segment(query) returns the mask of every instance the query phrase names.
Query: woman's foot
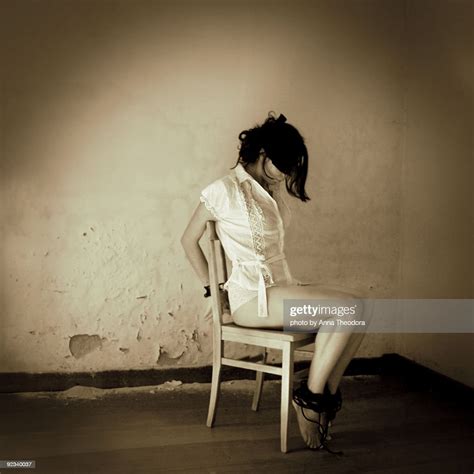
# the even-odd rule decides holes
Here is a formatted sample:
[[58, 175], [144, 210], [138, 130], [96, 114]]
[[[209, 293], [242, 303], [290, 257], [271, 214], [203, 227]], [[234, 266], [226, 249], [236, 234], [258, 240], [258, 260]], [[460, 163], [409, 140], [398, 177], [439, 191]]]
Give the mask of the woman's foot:
[[343, 451], [334, 451], [329, 448], [326, 443], [328, 434], [328, 424], [331, 407], [328, 397], [324, 393], [311, 392], [307, 385], [307, 381], [303, 380], [298, 388], [293, 390], [293, 405], [297, 412], [298, 422], [302, 436], [306, 444], [312, 449], [323, 449], [334, 455], [343, 455]]
[[[323, 429], [327, 429], [327, 417], [324, 412], [318, 413], [307, 408], [304, 408], [296, 404], [294, 400], [291, 401], [296, 412], [300, 432], [305, 443], [312, 449], [318, 449], [322, 446], [321, 442], [322, 438]], [[325, 439], [330, 440], [331, 438], [328, 433]]]

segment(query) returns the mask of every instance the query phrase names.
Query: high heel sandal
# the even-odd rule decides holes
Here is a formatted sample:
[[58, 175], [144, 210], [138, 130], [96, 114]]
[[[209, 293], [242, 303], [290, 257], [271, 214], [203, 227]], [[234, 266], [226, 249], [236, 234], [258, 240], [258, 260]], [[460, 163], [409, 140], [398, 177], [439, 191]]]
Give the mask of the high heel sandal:
[[[311, 449], [318, 450], [322, 448], [332, 454], [339, 455], [343, 455], [343, 451], [332, 451], [326, 444], [326, 439], [328, 435], [328, 425], [324, 425], [320, 423], [321, 419], [321, 413], [331, 414], [334, 409], [329, 397], [324, 392], [323, 394], [311, 392], [307, 386], [307, 381], [303, 380], [298, 388], [293, 391], [293, 399], [297, 405], [301, 406], [301, 412], [304, 418], [309, 421], [318, 425], [318, 431], [320, 435], [320, 445], [316, 448], [309, 448]], [[305, 408], [313, 411], [319, 414], [318, 421], [312, 420], [305, 415], [304, 410]]]

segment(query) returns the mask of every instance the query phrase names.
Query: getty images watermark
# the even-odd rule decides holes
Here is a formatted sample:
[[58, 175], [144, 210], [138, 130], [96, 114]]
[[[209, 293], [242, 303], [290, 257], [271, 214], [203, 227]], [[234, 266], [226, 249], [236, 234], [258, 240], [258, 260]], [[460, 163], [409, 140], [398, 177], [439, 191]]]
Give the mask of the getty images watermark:
[[293, 299], [284, 300], [284, 330], [294, 332], [321, 332], [336, 331], [380, 333], [470, 333], [474, 332], [474, 312], [473, 299], [386, 299], [322, 298], [309, 300]]

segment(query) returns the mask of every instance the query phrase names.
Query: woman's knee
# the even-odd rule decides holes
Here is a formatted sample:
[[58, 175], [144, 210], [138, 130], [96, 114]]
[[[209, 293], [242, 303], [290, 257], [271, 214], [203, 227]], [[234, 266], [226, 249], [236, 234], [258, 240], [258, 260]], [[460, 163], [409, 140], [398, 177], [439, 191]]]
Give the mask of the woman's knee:
[[351, 308], [348, 313], [349, 317], [348, 319], [360, 319], [364, 311], [364, 302], [362, 298], [352, 292], [338, 290], [334, 296], [331, 296], [331, 299], [334, 298], [335, 302], [333, 302], [345, 307]]

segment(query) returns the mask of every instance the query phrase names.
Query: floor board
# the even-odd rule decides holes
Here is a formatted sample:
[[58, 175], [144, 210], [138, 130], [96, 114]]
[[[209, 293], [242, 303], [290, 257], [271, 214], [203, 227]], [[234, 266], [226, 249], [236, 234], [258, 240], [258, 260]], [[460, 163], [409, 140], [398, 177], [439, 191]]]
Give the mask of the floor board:
[[215, 427], [210, 429], [205, 426], [210, 384], [189, 384], [104, 390], [81, 387], [63, 392], [45, 392], [0, 395], [0, 459], [36, 460], [35, 474], [93, 474], [97, 473], [130, 474], [167, 473], [307, 473], [311, 472], [391, 474], [430, 473], [472, 473], [474, 469], [473, 417], [472, 406], [433, 392], [411, 388], [396, 376], [346, 376], [341, 384], [343, 406], [331, 431], [333, 438], [329, 443], [332, 449], [345, 451], [342, 457], [306, 449], [299, 435], [295, 414], [291, 413], [290, 430], [290, 453], [282, 454], [279, 450], [279, 420], [280, 382], [266, 381], [260, 410], [254, 413], [250, 408], [254, 382], [244, 380], [223, 383]]

